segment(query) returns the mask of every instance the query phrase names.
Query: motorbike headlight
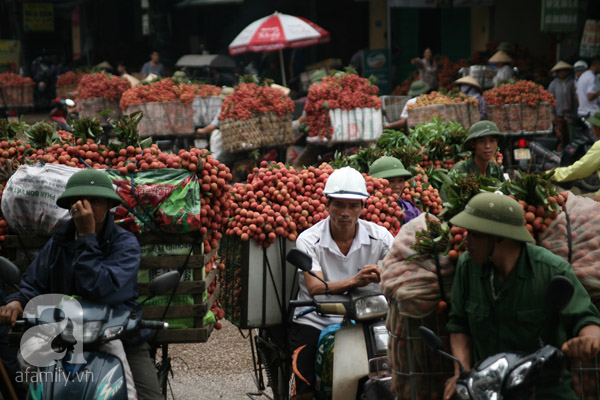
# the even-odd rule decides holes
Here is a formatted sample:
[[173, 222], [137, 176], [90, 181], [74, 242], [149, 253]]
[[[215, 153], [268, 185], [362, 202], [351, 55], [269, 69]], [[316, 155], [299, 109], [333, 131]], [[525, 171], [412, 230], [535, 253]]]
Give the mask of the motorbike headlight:
[[533, 364], [531, 360], [520, 365], [513, 370], [508, 377], [507, 388], [512, 388], [517, 386], [523, 382], [528, 372]]
[[506, 358], [501, 358], [482, 370], [472, 374], [468, 381], [469, 390], [475, 399], [480, 399], [499, 400], [503, 381], [508, 369], [508, 362]]
[[[61, 338], [66, 342], [70, 343], [74, 343], [81, 337], [84, 344], [94, 342], [99, 336], [103, 321], [89, 321], [84, 323], [82, 328], [79, 324], [76, 324], [70, 322], [67, 326], [61, 333]], [[78, 332], [81, 328], [83, 332]]]
[[107, 341], [111, 340], [120, 335], [123, 330], [123, 326], [116, 326], [112, 327], [106, 328], [102, 336], [102, 341]]
[[377, 318], [386, 316], [388, 311], [388, 304], [386, 299], [384, 295], [377, 295], [375, 296], [367, 296], [356, 300], [355, 305], [355, 312], [356, 320], [365, 320]]

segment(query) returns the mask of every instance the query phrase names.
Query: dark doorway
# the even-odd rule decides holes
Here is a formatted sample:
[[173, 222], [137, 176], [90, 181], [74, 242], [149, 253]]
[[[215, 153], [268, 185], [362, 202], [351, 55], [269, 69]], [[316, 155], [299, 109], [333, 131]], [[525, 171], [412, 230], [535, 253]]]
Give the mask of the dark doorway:
[[420, 9], [419, 16], [419, 57], [422, 57], [425, 49], [430, 48], [434, 55], [440, 54], [441, 48], [441, 11], [438, 7], [433, 9]]

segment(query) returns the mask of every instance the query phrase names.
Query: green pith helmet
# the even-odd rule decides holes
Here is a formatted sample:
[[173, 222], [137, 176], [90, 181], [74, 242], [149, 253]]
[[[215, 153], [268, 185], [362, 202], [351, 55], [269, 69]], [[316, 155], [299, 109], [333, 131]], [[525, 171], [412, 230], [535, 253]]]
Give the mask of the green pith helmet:
[[376, 178], [384, 178], [386, 179], [396, 177], [402, 177], [407, 178], [413, 176], [410, 172], [405, 169], [401, 161], [396, 158], [386, 156], [378, 159], [372, 163], [369, 169], [369, 175]]
[[520, 204], [515, 200], [498, 192], [495, 193], [481, 193], [473, 197], [466, 206], [464, 211], [453, 217], [450, 221], [451, 224], [461, 227], [470, 231], [476, 231], [493, 236], [497, 236], [523, 242], [530, 242], [535, 241], [525, 226], [525, 222], [523, 210]]
[[117, 194], [113, 188], [111, 180], [106, 173], [92, 169], [86, 169], [73, 174], [67, 182], [66, 188], [62, 195], [57, 199], [56, 203], [59, 207], [67, 209], [72, 205], [73, 201], [85, 197], [99, 197], [109, 199], [117, 203], [121, 203], [121, 199]]
[[501, 50], [507, 53], [510, 53], [512, 50], [512, 45], [508, 42], [502, 42], [498, 45], [497, 50]]
[[328, 74], [326, 70], [324, 69], [319, 69], [314, 72], [311, 77], [311, 84], [320, 83], [324, 77], [326, 77]]
[[415, 97], [424, 94], [428, 92], [430, 88], [428, 84], [422, 80], [418, 80], [411, 83], [410, 88], [408, 94], [411, 97]]
[[465, 147], [469, 149], [474, 149], [474, 139], [476, 139], [488, 136], [493, 136], [497, 137], [499, 145], [504, 137], [503, 133], [499, 131], [499, 130], [496, 124], [492, 122], [487, 120], [477, 122], [470, 127], [468, 136], [465, 140]]
[[597, 111], [592, 117], [588, 118], [588, 122], [597, 127], [600, 127], [600, 111]]

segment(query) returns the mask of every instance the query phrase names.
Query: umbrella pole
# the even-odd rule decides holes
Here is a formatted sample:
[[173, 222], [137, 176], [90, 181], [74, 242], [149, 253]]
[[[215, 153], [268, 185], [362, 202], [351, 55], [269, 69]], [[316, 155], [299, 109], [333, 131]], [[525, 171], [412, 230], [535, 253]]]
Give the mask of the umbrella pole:
[[279, 57], [280, 65], [281, 69], [282, 81], [283, 86], [287, 86], [286, 81], [285, 72], [285, 68], [283, 58], [282, 48], [279, 51]]

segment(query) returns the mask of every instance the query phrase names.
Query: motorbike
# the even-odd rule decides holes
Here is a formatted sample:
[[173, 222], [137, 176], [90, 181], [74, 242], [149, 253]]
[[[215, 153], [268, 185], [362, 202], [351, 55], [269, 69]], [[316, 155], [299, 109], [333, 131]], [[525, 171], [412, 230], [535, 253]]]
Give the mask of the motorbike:
[[75, 103], [72, 99], [56, 97], [50, 102], [53, 107], [49, 114], [48, 118], [49, 122], [55, 123], [59, 129], [70, 131], [72, 128], [67, 119], [69, 112], [69, 108], [75, 107]]
[[[297, 319], [310, 312], [316, 312], [326, 315], [344, 315], [341, 329], [335, 332], [331, 394], [333, 400], [352, 399], [378, 399], [393, 398], [391, 391], [391, 371], [387, 356], [388, 332], [384, 322], [388, 311], [388, 303], [377, 284], [351, 290], [348, 294], [340, 295], [330, 294], [327, 283], [311, 271], [312, 265], [312, 257], [297, 249], [292, 249], [287, 255], [287, 260], [299, 269], [310, 274], [323, 282], [326, 288], [326, 294], [316, 296], [310, 300], [290, 300], [290, 307], [310, 307], [297, 314]], [[317, 382], [321, 378], [317, 376]]]
[[452, 360], [458, 364], [460, 372], [456, 385], [457, 396], [462, 400], [480, 400], [507, 399], [522, 400], [535, 398], [536, 387], [553, 384], [559, 381], [564, 363], [565, 356], [558, 348], [544, 343], [540, 336], [541, 331], [553, 317], [557, 317], [560, 311], [566, 307], [570, 301], [574, 291], [573, 283], [567, 278], [563, 276], [556, 276], [550, 281], [546, 294], [546, 305], [551, 312], [549, 318], [543, 323], [538, 332], [539, 348], [529, 354], [509, 352], [505, 352], [490, 356], [476, 365], [471, 371], [467, 372], [457, 358], [444, 351], [443, 344], [440, 338], [431, 330], [423, 326], [419, 326], [419, 332], [423, 340], [429, 349]]
[[49, 106], [51, 101], [56, 95], [56, 83], [59, 75], [66, 72], [66, 67], [59, 61], [60, 55], [50, 51], [44, 51], [44, 53], [33, 60], [31, 64], [31, 74], [33, 79], [36, 83], [36, 90], [34, 95], [36, 107], [45, 108]]
[[[576, 123], [575, 136], [571, 141], [563, 150], [560, 156], [552, 150], [558, 143], [558, 138], [551, 138], [551, 140], [541, 141], [532, 141], [528, 145], [538, 161], [537, 171], [544, 171], [559, 167], [563, 167], [571, 165], [581, 158], [593, 145], [598, 139], [594, 134], [590, 124], [583, 118], [577, 118]], [[569, 190], [574, 185], [586, 191], [594, 192], [600, 189], [600, 179], [595, 172], [587, 177], [570, 182], [563, 182], [559, 185]]]
[[[144, 320], [139, 317], [138, 313], [145, 302], [157, 295], [170, 293], [179, 282], [180, 274], [176, 271], [170, 271], [156, 278], [149, 285], [150, 296], [132, 310], [117, 309], [107, 305], [79, 299], [77, 304], [70, 299], [66, 299], [56, 304], [47, 304], [37, 303], [33, 314], [27, 305], [21, 319], [17, 320], [16, 327], [26, 329], [21, 340], [22, 345], [29, 331], [42, 332], [47, 335], [50, 331], [55, 338], [41, 346], [41, 351], [48, 351], [50, 346], [55, 353], [63, 356], [44, 366], [38, 364], [36, 369], [23, 371], [29, 383], [27, 399], [102, 399], [124, 400], [128, 398], [123, 365], [121, 361], [115, 354], [104, 351], [101, 346], [118, 339], [125, 339], [136, 334], [142, 329], [168, 329], [168, 323], [160, 321]], [[17, 289], [21, 279], [18, 267], [4, 257], [0, 257], [0, 273], [6, 283]], [[58, 330], [47, 330], [59, 326]]]

